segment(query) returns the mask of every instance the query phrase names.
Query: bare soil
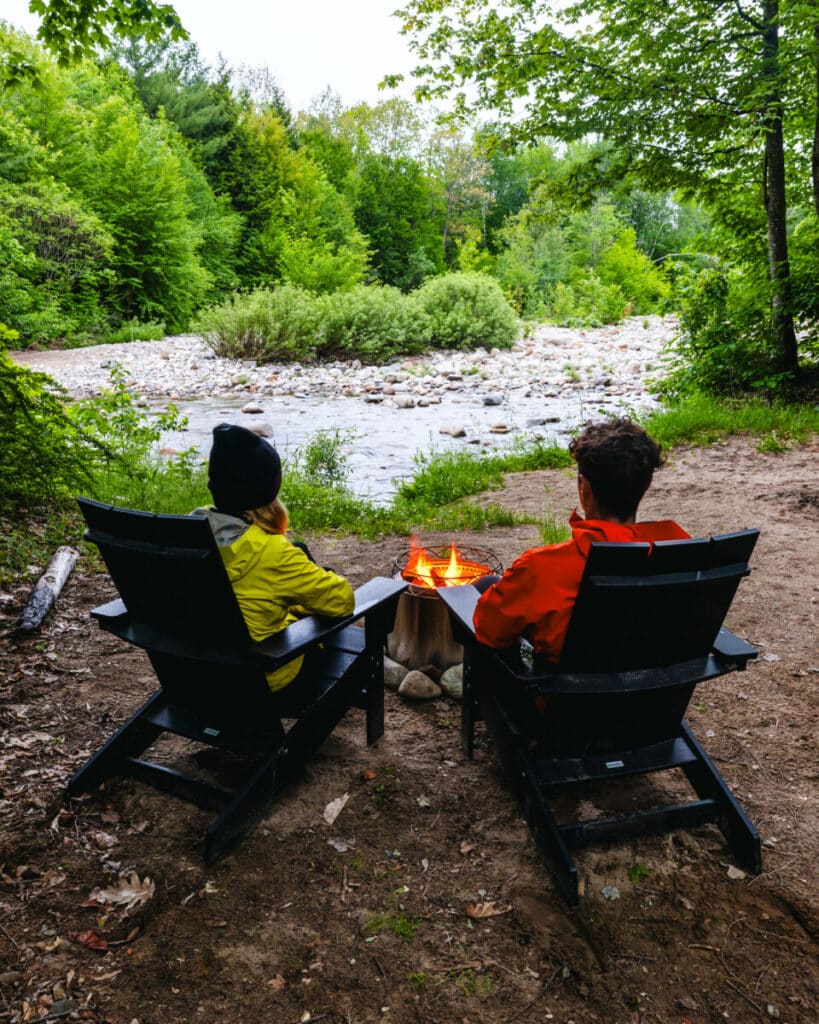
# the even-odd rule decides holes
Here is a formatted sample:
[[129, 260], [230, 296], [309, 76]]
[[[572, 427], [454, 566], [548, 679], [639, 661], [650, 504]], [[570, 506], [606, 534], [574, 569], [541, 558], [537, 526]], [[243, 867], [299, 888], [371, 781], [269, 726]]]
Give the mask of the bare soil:
[[[131, 782], [110, 782], [101, 793], [66, 805], [61, 792], [70, 773], [154, 690], [154, 678], [145, 656], [97, 630], [86, 613], [113, 595], [110, 581], [86, 555], [38, 636], [12, 636], [31, 583], [4, 595], [0, 733], [0, 1021], [80, 1019], [129, 1024], [226, 1021], [468, 1024], [525, 1021], [692, 1024], [779, 1019], [784, 1024], [815, 1024], [819, 1002], [817, 854], [816, 578], [818, 501], [815, 443], [781, 454], [760, 454], [749, 441], [735, 439], [708, 449], [677, 450], [641, 510], [644, 518], [674, 517], [695, 535], [759, 526], [763, 534], [727, 624], [761, 650], [757, 663], [696, 692], [688, 720], [763, 836], [763, 874], [737, 878], [727, 848], [714, 827], [589, 849], [577, 855], [583, 891], [580, 910], [570, 912], [557, 895], [483, 739], [473, 762], [458, 750], [458, 704], [443, 700], [409, 706], [388, 692], [386, 735], [376, 747], [366, 748], [361, 713], [350, 713], [307, 771], [234, 854], [206, 871], [200, 857], [207, 814]], [[334, 565], [356, 583], [387, 572], [406, 540], [389, 536], [375, 543], [319, 536], [310, 542], [321, 563]], [[574, 504], [572, 475], [558, 471], [511, 475], [504, 490], [479, 499], [563, 516]], [[87, 901], [94, 888], [116, 886], [119, 873], [154, 881], [154, 895], [128, 912]], [[534, 526], [459, 538], [495, 550], [505, 564], [540, 539]], [[332, 827], [323, 821], [324, 806], [346, 793], [350, 799]], [[466, 907], [489, 902], [502, 914], [472, 919]], [[214, 767], [209, 757], [173, 748], [168, 755]], [[606, 899], [603, 886], [616, 886], [619, 899]]]

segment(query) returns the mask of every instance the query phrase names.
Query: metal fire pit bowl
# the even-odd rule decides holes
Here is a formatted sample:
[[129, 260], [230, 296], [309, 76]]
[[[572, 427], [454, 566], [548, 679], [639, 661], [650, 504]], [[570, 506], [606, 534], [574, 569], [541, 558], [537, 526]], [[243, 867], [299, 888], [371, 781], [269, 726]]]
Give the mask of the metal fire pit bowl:
[[[410, 669], [433, 665], [442, 670], [463, 661], [463, 648], [453, 640], [448, 612], [442, 601], [438, 600], [438, 593], [441, 588], [430, 574], [431, 587], [411, 583], [399, 599], [394, 629], [388, 637], [387, 648], [391, 658]], [[501, 575], [504, 570], [495, 553], [489, 550], [475, 547], [462, 547], [456, 545], [460, 562], [475, 568], [474, 576], [460, 584], [456, 583], [447, 585], [457, 586], [480, 578], [490, 573]], [[448, 565], [453, 545], [423, 548], [426, 557], [444, 568]], [[402, 576], [412, 552], [409, 548], [396, 558], [392, 572], [393, 577]]]
[[[444, 566], [448, 564], [453, 546], [457, 548], [458, 559], [460, 563], [475, 567], [475, 575], [463, 582], [443, 584], [436, 581], [434, 575], [414, 572], [413, 577], [424, 579], [428, 585], [416, 584], [410, 581], [408, 592], [416, 596], [435, 596], [435, 592], [441, 585], [454, 586], [471, 583], [488, 574], [503, 575], [503, 565], [494, 552], [484, 548], [455, 545], [424, 546], [422, 548], [427, 558]], [[393, 577], [402, 576], [412, 553], [412, 549], [405, 549], [394, 561], [391, 574]]]

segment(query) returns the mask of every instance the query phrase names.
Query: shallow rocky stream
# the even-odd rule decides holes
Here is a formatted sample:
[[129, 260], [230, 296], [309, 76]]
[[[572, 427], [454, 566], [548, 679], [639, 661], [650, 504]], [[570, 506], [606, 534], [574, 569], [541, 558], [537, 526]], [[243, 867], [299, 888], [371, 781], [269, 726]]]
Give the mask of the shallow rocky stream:
[[520, 438], [536, 436], [564, 441], [580, 421], [654, 405], [645, 383], [657, 372], [660, 354], [677, 326], [673, 318], [631, 318], [619, 326], [585, 330], [540, 326], [508, 350], [432, 351], [387, 365], [363, 366], [358, 359], [317, 364], [267, 364], [218, 358], [200, 337], [192, 336], [56, 351], [12, 353], [17, 363], [49, 373], [75, 397], [89, 397], [110, 386], [110, 371], [118, 362], [127, 373], [127, 387], [154, 411], [163, 410], [171, 400], [189, 420], [186, 431], [164, 435], [161, 446], [175, 451], [194, 446], [206, 454], [212, 428], [220, 421], [241, 423], [272, 439], [285, 456], [321, 430], [344, 431], [353, 491], [377, 501], [388, 501], [398, 480], [412, 475], [416, 453], [452, 447], [501, 448]]

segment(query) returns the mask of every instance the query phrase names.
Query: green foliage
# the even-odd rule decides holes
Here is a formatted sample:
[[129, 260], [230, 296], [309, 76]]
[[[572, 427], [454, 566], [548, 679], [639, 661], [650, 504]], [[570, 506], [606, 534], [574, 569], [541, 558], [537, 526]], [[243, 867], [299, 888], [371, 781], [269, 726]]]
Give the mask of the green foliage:
[[666, 375], [656, 383], [656, 390], [665, 397], [672, 398], [703, 392], [719, 395], [736, 395], [743, 392], [760, 391], [775, 394], [792, 380], [792, 373], [775, 369], [775, 350], [770, 328], [770, 295], [739, 271], [723, 267], [702, 270], [688, 287], [683, 288], [679, 333], [668, 354]]
[[543, 544], [546, 545], [562, 543], [570, 539], [571, 535], [571, 530], [567, 522], [558, 520], [554, 512], [551, 512], [546, 515], [538, 525], [538, 530]]
[[509, 348], [519, 332], [517, 320], [498, 283], [494, 278], [475, 273], [456, 273], [430, 279], [414, 293], [414, 297], [429, 319], [432, 343], [436, 347], [447, 349], [465, 349], [479, 346]]
[[295, 360], [308, 358], [315, 352], [321, 319], [321, 304], [313, 294], [291, 285], [283, 285], [274, 289], [257, 289], [247, 294], [237, 293], [221, 304], [207, 308], [200, 313], [195, 322], [194, 329], [202, 334], [217, 354], [224, 357], [254, 359], [264, 362], [279, 360]]
[[637, 863], [628, 869], [628, 877], [631, 882], [636, 884], [650, 877], [651, 875], [651, 870], [646, 866], [640, 863]]
[[[34, 373], [15, 365], [0, 346], [0, 509], [7, 511], [16, 506], [34, 507], [63, 500], [90, 479], [90, 474], [84, 437], [65, 413], [62, 393], [55, 383], [44, 374]], [[3, 337], [8, 341], [13, 333], [1, 324]]]
[[779, 451], [784, 444], [804, 442], [819, 431], [819, 409], [809, 404], [770, 403], [757, 398], [737, 400], [716, 398], [712, 396], [696, 394], [673, 402], [659, 410], [640, 418], [642, 425], [658, 441], [668, 447], [685, 443], [705, 445], [727, 435], [744, 434], [760, 437], [763, 444], [772, 445], [770, 439], [775, 437]]
[[85, 0], [80, 4], [63, 0], [29, 0], [29, 9], [42, 17], [38, 35], [57, 56], [63, 65], [93, 55], [95, 49], [109, 43], [111, 35], [131, 37], [141, 35], [150, 40], [156, 40], [167, 32], [175, 39], [185, 38], [186, 33], [173, 7], [150, 0]]
[[436, 260], [440, 263], [440, 225], [432, 214], [434, 207], [433, 186], [418, 162], [405, 157], [369, 154], [358, 164], [353, 180], [353, 207], [357, 226], [367, 237], [372, 250], [371, 263], [381, 282], [407, 291], [419, 285], [424, 277], [418, 277], [418, 254], [423, 254], [431, 271], [436, 269]]
[[641, 315], [653, 312], [670, 296], [670, 286], [660, 270], [637, 247], [634, 228], [627, 228], [603, 254], [597, 268], [598, 275], [604, 285], [617, 287], [627, 299], [631, 313]]
[[291, 470], [297, 467], [301, 470], [307, 483], [314, 487], [345, 488], [351, 471], [343, 447], [353, 439], [355, 432], [351, 430], [343, 431], [336, 429], [319, 431], [311, 437], [290, 463]]
[[427, 315], [419, 308], [414, 296], [405, 296], [398, 289], [388, 286], [360, 286], [348, 292], [337, 292], [325, 297], [322, 308], [321, 351], [324, 355], [357, 356], [369, 362], [387, 360], [398, 354], [421, 352], [430, 342], [430, 327]]

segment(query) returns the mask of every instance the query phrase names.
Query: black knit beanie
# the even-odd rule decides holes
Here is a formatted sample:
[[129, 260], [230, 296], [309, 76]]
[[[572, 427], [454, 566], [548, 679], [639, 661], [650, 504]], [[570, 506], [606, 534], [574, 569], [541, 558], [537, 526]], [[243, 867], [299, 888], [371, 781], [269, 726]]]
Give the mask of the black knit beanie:
[[277, 450], [258, 435], [242, 427], [221, 422], [213, 431], [213, 443], [209, 459], [209, 475], [208, 486], [217, 508], [225, 512], [236, 514], [266, 505], [278, 495], [282, 480], [281, 461]]

